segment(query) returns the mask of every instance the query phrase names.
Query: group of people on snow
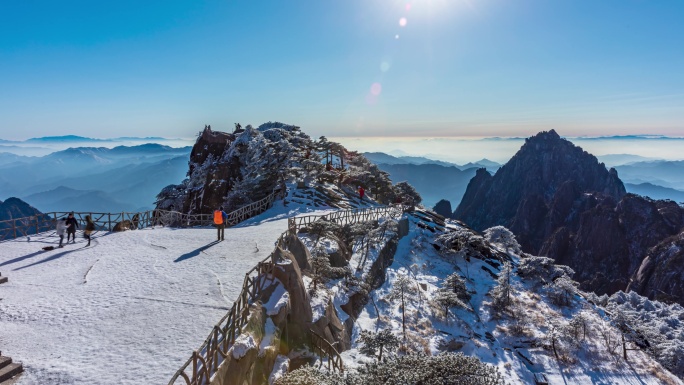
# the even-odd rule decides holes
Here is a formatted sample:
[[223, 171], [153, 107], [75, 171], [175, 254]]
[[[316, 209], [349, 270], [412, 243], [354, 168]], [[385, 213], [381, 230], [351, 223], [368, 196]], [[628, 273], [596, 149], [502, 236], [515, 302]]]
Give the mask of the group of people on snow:
[[[56, 233], [60, 239], [58, 247], [62, 248], [65, 234], [67, 235], [66, 245], [70, 241], [75, 244], [76, 230], [79, 226], [78, 220], [74, 216], [74, 212], [70, 212], [67, 217], [64, 217], [56, 221]], [[92, 232], [95, 230], [95, 224], [89, 215], [85, 215], [86, 225], [83, 233], [84, 237], [88, 242], [86, 246], [90, 246]]]

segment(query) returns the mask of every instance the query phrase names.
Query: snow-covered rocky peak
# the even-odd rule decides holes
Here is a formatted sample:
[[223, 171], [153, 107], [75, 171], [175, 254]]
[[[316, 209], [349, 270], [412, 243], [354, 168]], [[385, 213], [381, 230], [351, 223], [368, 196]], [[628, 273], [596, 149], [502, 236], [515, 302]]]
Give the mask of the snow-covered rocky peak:
[[[629, 288], [655, 299], [659, 298], [684, 303], [684, 279], [650, 282], [655, 267], [654, 263], [645, 263], [648, 254], [661, 255], [659, 265], [680, 266], [676, 262], [680, 257], [660, 252], [666, 248], [670, 237], [680, 234], [684, 225], [684, 208], [671, 201], [655, 201], [632, 194], [626, 194], [624, 186], [614, 170], [609, 170], [592, 155], [550, 130], [529, 138], [516, 154], [492, 176], [482, 168], [471, 181], [453, 216], [479, 231], [499, 225], [509, 228], [516, 236], [525, 252], [551, 258], [558, 263], [570, 266], [576, 273], [575, 278], [583, 290], [611, 294]], [[637, 284], [632, 283], [635, 274], [639, 274]]]
[[[190, 156], [188, 178], [179, 184], [165, 187], [158, 196], [157, 207], [190, 213], [209, 213], [221, 206], [230, 211], [266, 197], [274, 191], [286, 188], [291, 196], [294, 189], [317, 191], [316, 206], [343, 207], [354, 207], [359, 205], [339, 204], [340, 200], [352, 200], [356, 196], [361, 204], [394, 202], [398, 200], [419, 203], [420, 198], [413, 188], [404, 182], [393, 186], [387, 175], [361, 155], [323, 137], [314, 141], [297, 126], [276, 122], [268, 122], [255, 129], [251, 124], [233, 133], [214, 132], [208, 126], [199, 134]], [[363, 202], [358, 191], [359, 187], [365, 189]], [[334, 189], [343, 194], [326, 194]]]

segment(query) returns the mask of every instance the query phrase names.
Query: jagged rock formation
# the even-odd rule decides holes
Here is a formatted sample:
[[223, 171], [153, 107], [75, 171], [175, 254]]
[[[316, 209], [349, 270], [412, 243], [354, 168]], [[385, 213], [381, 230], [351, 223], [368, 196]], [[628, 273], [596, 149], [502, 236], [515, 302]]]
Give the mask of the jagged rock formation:
[[[276, 189], [289, 185], [302, 189], [312, 189], [325, 196], [327, 189], [322, 187], [334, 184], [342, 190], [346, 189], [355, 194], [358, 185], [364, 187], [368, 196], [380, 203], [396, 202], [411, 192], [406, 189], [407, 183], [394, 186], [386, 173], [360, 155], [322, 137], [317, 141], [313, 140], [296, 126], [270, 121], [254, 129], [250, 124], [244, 129], [229, 133], [214, 131], [208, 126], [200, 133], [190, 155], [188, 178], [179, 184], [166, 186], [157, 196], [157, 208], [194, 214], [199, 213], [210, 213], [220, 206], [229, 211], [264, 198]], [[335, 201], [322, 196], [323, 201]], [[326, 205], [335, 207], [334, 202]]]
[[41, 213], [40, 211], [30, 205], [19, 198], [11, 197], [4, 201], [0, 201], [0, 221], [33, 216]]
[[666, 302], [677, 302], [681, 303], [684, 296], [684, 261], [684, 231], [675, 236], [664, 240], [656, 246], [650, 249], [628, 286], [628, 290], [634, 291], [650, 298], [660, 300]]
[[450, 201], [443, 199], [442, 199], [433, 207], [433, 211], [442, 216], [447, 218], [451, 217], [452, 213], [452, 209]]
[[[269, 194], [276, 186], [279, 171], [283, 165], [295, 155], [292, 146], [298, 141], [309, 141], [309, 137], [300, 132], [298, 127], [286, 125], [275, 127], [265, 125], [256, 129], [249, 125], [239, 136], [223, 132], [213, 131], [207, 126], [200, 134], [191, 152], [189, 164], [188, 178], [179, 185], [166, 186], [158, 196], [157, 207], [190, 213], [210, 213], [222, 205], [229, 210], [260, 199]], [[282, 146], [281, 151], [275, 151], [277, 146]]]
[[[452, 216], [480, 231], [499, 224], [505, 226], [515, 233], [524, 251], [553, 258], [558, 263], [569, 265], [576, 271], [575, 279], [580, 282], [583, 289], [603, 293], [611, 293], [627, 288], [630, 277], [642, 267], [639, 283], [629, 286], [641, 293], [654, 296], [655, 292], [646, 293], [647, 288], [655, 286], [647, 282], [654, 277], [648, 265], [641, 266], [648, 250], [667, 238], [678, 234], [684, 225], [684, 210], [675, 203], [667, 201], [655, 201], [631, 194], [626, 194], [624, 186], [614, 169], [609, 170], [593, 156], [559, 136], [555, 131], [540, 133], [528, 139], [516, 155], [493, 176], [483, 169], [479, 170], [469, 184], [462, 201]], [[665, 285], [665, 292], [681, 303], [684, 299], [680, 294], [684, 279], [680, 283]]]

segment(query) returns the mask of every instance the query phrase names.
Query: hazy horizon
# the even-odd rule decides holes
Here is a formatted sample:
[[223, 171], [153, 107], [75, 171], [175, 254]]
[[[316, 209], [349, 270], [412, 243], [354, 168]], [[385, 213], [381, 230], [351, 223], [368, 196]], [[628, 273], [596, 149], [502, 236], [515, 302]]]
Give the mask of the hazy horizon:
[[[327, 138], [342, 144], [350, 150], [362, 152], [382, 152], [397, 156], [419, 156], [459, 164], [478, 161], [484, 158], [503, 164], [516, 153], [525, 141], [525, 137], [427, 137], [423, 138], [409, 137], [332, 137]], [[684, 146], [684, 137], [662, 137], [652, 134], [635, 137], [568, 137], [559, 132], [561, 136], [596, 156], [616, 154], [626, 154], [668, 160], [683, 160], [684, 156], [681, 150]], [[51, 141], [45, 142], [0, 142], [0, 153], [5, 152], [21, 155], [40, 156], [71, 147], [100, 147], [111, 148], [117, 146], [133, 146], [148, 143], [157, 143], [173, 147], [192, 146], [197, 138], [160, 138], [160, 140], [147, 140], [150, 138], [99, 138], [89, 137], [98, 141], [68, 142]], [[54, 136], [71, 136], [67, 134]]]

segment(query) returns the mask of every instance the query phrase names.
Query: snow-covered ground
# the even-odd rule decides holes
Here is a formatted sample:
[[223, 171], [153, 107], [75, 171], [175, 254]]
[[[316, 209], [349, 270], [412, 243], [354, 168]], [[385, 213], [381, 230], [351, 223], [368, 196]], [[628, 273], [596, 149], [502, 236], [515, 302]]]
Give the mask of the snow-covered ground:
[[42, 251], [42, 247], [57, 244], [58, 238], [51, 232], [0, 243], [0, 271], [10, 282], [0, 285], [0, 351], [23, 363], [25, 370], [16, 385], [75, 384], [165, 384], [209, 334], [213, 326], [230, 308], [240, 292], [245, 273], [273, 251], [275, 241], [287, 228], [287, 217], [297, 213], [278, 206], [235, 227], [226, 229], [224, 242], [216, 242], [215, 228], [172, 229], [159, 228], [113, 233], [96, 233], [90, 246], [81, 238], [61, 249]]

